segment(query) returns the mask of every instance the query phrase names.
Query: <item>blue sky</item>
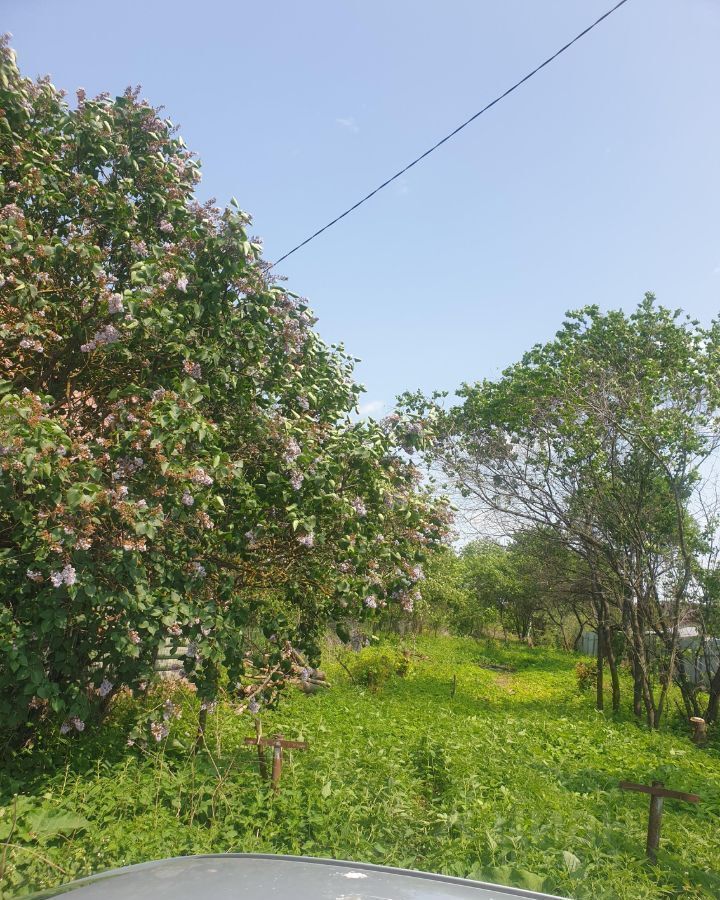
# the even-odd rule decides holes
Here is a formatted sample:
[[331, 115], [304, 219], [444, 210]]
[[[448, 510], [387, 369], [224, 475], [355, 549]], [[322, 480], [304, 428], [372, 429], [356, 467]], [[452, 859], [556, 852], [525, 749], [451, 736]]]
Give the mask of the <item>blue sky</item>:
[[[357, 212], [281, 265], [291, 288], [311, 299], [322, 335], [362, 358], [357, 377], [368, 386], [365, 408], [379, 415], [405, 389], [453, 389], [462, 381], [492, 376], [558, 328], [565, 310], [590, 303], [630, 308], [650, 289], [665, 304], [707, 321], [720, 311], [720, 52], [720, 0], [633, 0], [532, 81]], [[115, 92], [138, 82], [151, 102], [162, 105], [204, 163], [200, 195], [225, 203], [233, 194], [254, 217], [253, 231], [264, 239], [267, 258], [275, 259], [452, 129], [612, 5], [611, 0], [448, 0], [441, 4], [424, 0], [255, 0], [141, 0], [102, 4], [94, 0], [2, 0], [0, 29], [10, 31], [25, 74], [50, 74], [58, 87]]]

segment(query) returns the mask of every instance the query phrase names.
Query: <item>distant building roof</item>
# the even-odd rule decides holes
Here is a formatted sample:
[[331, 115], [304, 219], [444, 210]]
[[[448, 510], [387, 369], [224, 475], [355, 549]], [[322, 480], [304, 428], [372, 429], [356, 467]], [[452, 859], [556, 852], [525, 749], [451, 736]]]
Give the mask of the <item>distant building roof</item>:
[[695, 637], [699, 635], [699, 630], [697, 626], [681, 626], [678, 631], [681, 638], [688, 637]]

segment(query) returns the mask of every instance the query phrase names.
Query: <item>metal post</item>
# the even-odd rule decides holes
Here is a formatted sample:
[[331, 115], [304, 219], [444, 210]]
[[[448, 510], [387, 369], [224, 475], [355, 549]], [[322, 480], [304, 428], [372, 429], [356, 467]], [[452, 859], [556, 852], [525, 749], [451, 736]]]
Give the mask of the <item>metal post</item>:
[[[663, 806], [663, 797], [655, 794], [651, 794], [650, 801], [647, 842], [646, 852], [649, 858], [654, 862], [657, 860], [657, 851], [659, 846], [662, 814]], [[652, 787], [664, 788], [664, 783], [657, 781], [652, 781]]]
[[272, 784], [273, 790], [278, 793], [279, 789], [282, 767], [282, 735], [278, 735], [273, 746]]
[[621, 789], [640, 792], [650, 795], [650, 802], [647, 841], [646, 848], [647, 855], [654, 863], [659, 845], [663, 805], [664, 798], [679, 800], [692, 803], [699, 803], [701, 798], [697, 795], [665, 788], [663, 783], [659, 781], [653, 781], [651, 786], [624, 781], [620, 781], [619, 785]]
[[244, 738], [244, 743], [248, 745], [256, 745], [261, 767], [261, 774], [266, 775], [265, 761], [263, 747], [273, 747], [273, 760], [271, 780], [274, 791], [278, 793], [282, 769], [283, 749], [293, 749], [308, 750], [308, 745], [305, 741], [284, 740], [283, 735], [279, 734], [266, 738], [261, 738], [261, 730], [256, 724], [257, 736]]
[[262, 738], [262, 725], [260, 719], [256, 717], [255, 722], [255, 726], [257, 737], [257, 750], [259, 770], [262, 779], [266, 781], [268, 776], [267, 765], [265, 750], [261, 742]]

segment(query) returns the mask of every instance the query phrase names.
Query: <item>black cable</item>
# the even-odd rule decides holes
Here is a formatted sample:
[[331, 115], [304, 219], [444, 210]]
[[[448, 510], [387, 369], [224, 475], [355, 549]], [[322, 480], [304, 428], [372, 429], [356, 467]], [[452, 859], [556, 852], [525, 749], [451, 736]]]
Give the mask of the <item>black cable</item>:
[[541, 70], [552, 62], [627, 2], [629, 0], [621, 0], [617, 4], [606, 12], [538, 66], [435, 144], [403, 168], [334, 219], [275, 261], [271, 267], [275, 266], [330, 228], [409, 170], [479, 117], [516, 90]]

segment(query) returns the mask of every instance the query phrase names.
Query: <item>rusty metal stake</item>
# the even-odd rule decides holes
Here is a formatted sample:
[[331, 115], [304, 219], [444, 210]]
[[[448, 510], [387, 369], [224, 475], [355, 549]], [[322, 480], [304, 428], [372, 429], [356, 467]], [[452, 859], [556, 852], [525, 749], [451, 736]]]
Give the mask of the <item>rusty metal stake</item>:
[[258, 762], [260, 774], [263, 780], [267, 780], [268, 776], [267, 763], [265, 750], [261, 742], [262, 736], [262, 725], [260, 719], [256, 717], [255, 724], [257, 738], [256, 740], [257, 746]]
[[[646, 850], [647, 855], [654, 863], [657, 858], [657, 851], [659, 847], [663, 805], [663, 797], [653, 793], [650, 798], [649, 815]], [[652, 781], [652, 788], [663, 787], [662, 783], [657, 781]]]
[[651, 861], [656, 862], [660, 839], [663, 805], [664, 798], [682, 800], [686, 802], [698, 803], [701, 798], [696, 795], [668, 789], [659, 781], [653, 781], [651, 786], [622, 781], [619, 785], [621, 789], [650, 794], [650, 801], [646, 851], [648, 857]]
[[[244, 738], [244, 743], [248, 745], [257, 745], [259, 755], [264, 747], [273, 747], [273, 757], [271, 782], [274, 792], [279, 793], [283, 759], [283, 749], [296, 749], [307, 750], [309, 745], [305, 742], [285, 740], [281, 733], [268, 738], [262, 738], [258, 733], [258, 737]], [[267, 778], [267, 771], [263, 753], [262, 754], [261, 773]]]
[[273, 747], [272, 783], [272, 787], [275, 792], [279, 792], [283, 758], [282, 755], [282, 735], [278, 735]]

